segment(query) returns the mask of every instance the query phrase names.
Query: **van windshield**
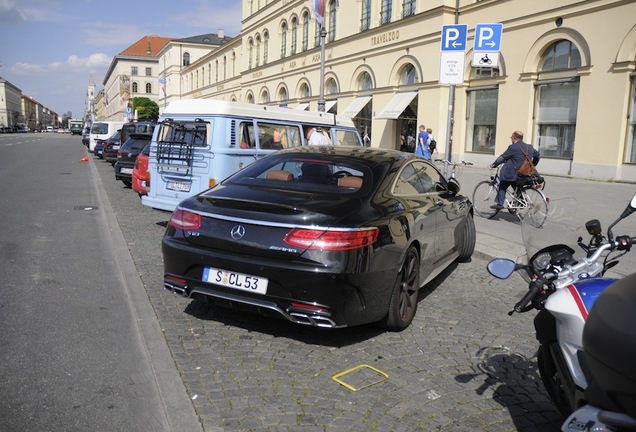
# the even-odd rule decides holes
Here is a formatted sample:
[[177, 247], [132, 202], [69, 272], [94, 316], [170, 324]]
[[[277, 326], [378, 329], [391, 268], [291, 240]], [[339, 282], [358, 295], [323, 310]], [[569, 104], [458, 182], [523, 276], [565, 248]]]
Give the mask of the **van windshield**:
[[108, 124], [104, 123], [94, 123], [91, 128], [91, 133], [94, 134], [107, 134], [108, 132]]

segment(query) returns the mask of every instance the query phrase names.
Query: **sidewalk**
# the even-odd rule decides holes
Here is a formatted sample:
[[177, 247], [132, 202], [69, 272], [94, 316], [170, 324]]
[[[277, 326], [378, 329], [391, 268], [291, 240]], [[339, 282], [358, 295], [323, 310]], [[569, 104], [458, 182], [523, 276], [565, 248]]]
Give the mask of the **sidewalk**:
[[[636, 184], [605, 182], [554, 176], [544, 176], [546, 180], [544, 192], [549, 201], [565, 198], [575, 198], [579, 204], [573, 217], [576, 226], [583, 226], [588, 220], [597, 219], [601, 222], [603, 233], [607, 233], [607, 228], [617, 219], [629, 203], [636, 191]], [[526, 256], [521, 235], [521, 223], [516, 217], [500, 211], [494, 219], [487, 219], [474, 215], [477, 233], [477, 241], [475, 256], [488, 260], [496, 257], [509, 258], [516, 261], [520, 256]], [[487, 180], [492, 172], [486, 168], [470, 166], [464, 167], [458, 178], [461, 185], [460, 193], [472, 199], [474, 188], [480, 181]], [[614, 277], [621, 277], [632, 273], [636, 267], [636, 254], [628, 253], [620, 258], [620, 263], [611, 270]], [[612, 230], [615, 235], [627, 234], [636, 237], [636, 213], [619, 222]], [[580, 255], [582, 251], [577, 251], [576, 257]]]

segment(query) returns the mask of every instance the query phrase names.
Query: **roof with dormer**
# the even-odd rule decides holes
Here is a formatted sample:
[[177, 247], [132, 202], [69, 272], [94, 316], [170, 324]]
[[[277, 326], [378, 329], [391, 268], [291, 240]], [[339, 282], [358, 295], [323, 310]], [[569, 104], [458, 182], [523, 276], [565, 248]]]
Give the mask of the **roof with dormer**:
[[154, 57], [156, 57], [160, 50], [171, 41], [175, 39], [173, 38], [157, 36], [143, 36], [142, 38], [118, 54], [125, 56]]

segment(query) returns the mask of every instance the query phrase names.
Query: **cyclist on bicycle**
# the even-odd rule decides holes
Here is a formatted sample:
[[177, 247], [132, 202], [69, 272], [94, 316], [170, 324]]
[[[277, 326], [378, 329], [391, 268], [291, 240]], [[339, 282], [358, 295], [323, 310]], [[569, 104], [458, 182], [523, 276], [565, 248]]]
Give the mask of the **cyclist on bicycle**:
[[509, 186], [515, 186], [519, 177], [517, 172], [523, 163], [525, 158], [524, 153], [532, 157], [532, 163], [536, 166], [540, 159], [540, 154], [538, 150], [534, 149], [532, 145], [526, 144], [523, 140], [523, 132], [518, 130], [512, 133], [511, 138], [512, 143], [508, 147], [505, 152], [498, 157], [489, 168], [495, 168], [501, 164], [504, 164], [499, 173], [500, 181], [499, 187], [495, 203], [490, 207], [494, 209], [502, 209], [505, 199], [506, 191]]

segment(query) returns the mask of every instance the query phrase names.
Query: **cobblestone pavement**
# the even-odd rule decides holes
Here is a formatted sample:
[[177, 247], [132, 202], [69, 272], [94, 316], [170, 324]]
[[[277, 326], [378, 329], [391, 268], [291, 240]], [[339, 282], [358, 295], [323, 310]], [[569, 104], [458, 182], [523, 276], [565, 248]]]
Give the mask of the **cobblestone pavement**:
[[[111, 164], [93, 159], [103, 184], [180, 374], [205, 431], [558, 431], [562, 419], [549, 400], [538, 377], [532, 320], [535, 313], [507, 316], [508, 312], [526, 289], [520, 278], [501, 281], [490, 276], [485, 269], [486, 262], [476, 257], [469, 263], [454, 265], [421, 291], [418, 313], [411, 326], [401, 333], [387, 332], [373, 325], [335, 330], [315, 329], [235, 311], [209, 306], [204, 302], [179, 297], [163, 289], [160, 241], [170, 214], [144, 207], [136, 193], [115, 179]], [[354, 391], [334, 380], [332, 376], [361, 365], [365, 366], [342, 376], [341, 380], [358, 390]]]

